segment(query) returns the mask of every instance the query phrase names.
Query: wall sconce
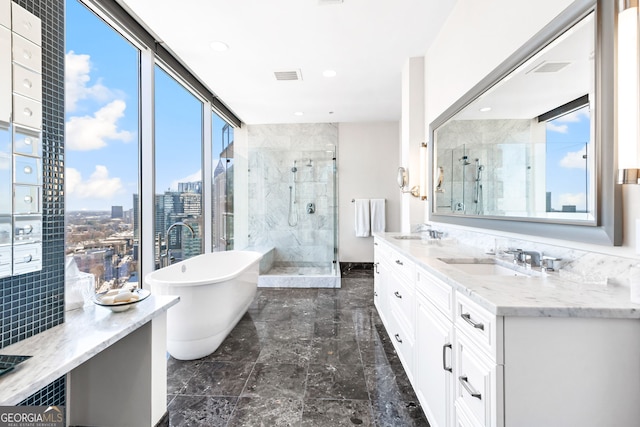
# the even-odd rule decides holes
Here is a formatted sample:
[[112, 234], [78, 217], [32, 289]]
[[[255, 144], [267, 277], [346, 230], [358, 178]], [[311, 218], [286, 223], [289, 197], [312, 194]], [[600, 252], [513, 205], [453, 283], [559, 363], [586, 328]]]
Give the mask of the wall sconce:
[[618, 184], [640, 184], [640, 150], [639, 141], [640, 87], [638, 59], [639, 42], [638, 23], [638, 0], [620, 0], [617, 27], [617, 74], [618, 78], [617, 99], [618, 157]]
[[420, 171], [419, 190], [420, 200], [427, 200], [427, 144], [423, 142], [420, 146], [419, 157], [420, 155]]
[[399, 167], [398, 169], [397, 182], [399, 186], [402, 193], [409, 193], [415, 197], [420, 197], [420, 191], [419, 186], [415, 186], [408, 190], [406, 189], [408, 185], [408, 174], [407, 170], [403, 167]]

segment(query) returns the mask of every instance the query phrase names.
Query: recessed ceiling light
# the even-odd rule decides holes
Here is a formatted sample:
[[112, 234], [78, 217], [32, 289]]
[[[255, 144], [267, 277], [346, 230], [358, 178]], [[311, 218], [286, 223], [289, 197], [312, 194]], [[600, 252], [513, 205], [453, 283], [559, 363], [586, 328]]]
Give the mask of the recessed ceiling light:
[[491, 107], [482, 107], [484, 108], [480, 108], [479, 111], [482, 112], [486, 112], [491, 111]]
[[299, 111], [298, 112], [294, 112], [294, 115], [297, 116], [303, 116], [304, 114], [303, 112]]
[[332, 70], [326, 70], [323, 72], [323, 76], [328, 78], [335, 77], [337, 75], [336, 71]]
[[225, 43], [221, 41], [214, 41], [210, 43], [210, 48], [215, 51], [218, 52], [223, 52], [229, 49], [229, 46]]

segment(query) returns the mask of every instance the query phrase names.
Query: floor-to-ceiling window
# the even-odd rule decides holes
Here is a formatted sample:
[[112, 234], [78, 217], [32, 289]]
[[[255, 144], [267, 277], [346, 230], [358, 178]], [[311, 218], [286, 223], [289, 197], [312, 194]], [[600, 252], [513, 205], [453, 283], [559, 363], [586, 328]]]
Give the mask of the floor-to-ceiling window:
[[[90, 283], [94, 290], [103, 290], [141, 280], [142, 273], [204, 252], [233, 249], [233, 127], [228, 120], [238, 125], [239, 121], [167, 52], [157, 48], [156, 43], [129, 18], [116, 3], [105, 0], [66, 0], [66, 154], [67, 281], [72, 280], [80, 286]], [[203, 209], [212, 209], [212, 221], [204, 221]]]
[[65, 179], [67, 279], [83, 285], [93, 282], [95, 290], [121, 286], [125, 283], [138, 280], [138, 243], [139, 133], [139, 78], [140, 51], [117, 32], [76, 0], [67, 0], [66, 6], [65, 109], [66, 132], [65, 145]]
[[[203, 182], [202, 178], [203, 128], [203, 103], [172, 76], [160, 67], [156, 65], [155, 70], [154, 122], [155, 174], [156, 199], [155, 230], [158, 262], [160, 266], [194, 256], [202, 253], [202, 212]], [[171, 226], [182, 223], [187, 225]]]

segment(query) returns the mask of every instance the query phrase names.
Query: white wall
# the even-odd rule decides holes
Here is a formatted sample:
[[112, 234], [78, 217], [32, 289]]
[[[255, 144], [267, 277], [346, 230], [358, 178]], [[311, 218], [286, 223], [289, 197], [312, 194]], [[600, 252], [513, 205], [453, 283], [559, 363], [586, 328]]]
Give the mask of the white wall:
[[[425, 124], [427, 133], [429, 124], [547, 24], [563, 10], [571, 4], [572, 0], [541, 0], [533, 2], [515, 2], [511, 0], [458, 0], [457, 4], [433, 44], [428, 48], [425, 58]], [[572, 242], [561, 242], [522, 235], [522, 240], [541, 241], [586, 250], [624, 256], [635, 256], [635, 219], [640, 217], [640, 186], [624, 186], [623, 191], [624, 217], [623, 221], [624, 245], [616, 248], [583, 244]], [[428, 220], [428, 209], [425, 209], [425, 219]], [[492, 230], [489, 234], [501, 234]]]
[[[401, 165], [408, 169], [409, 179], [408, 189], [420, 183], [420, 166], [419, 155], [421, 142], [426, 142], [424, 122], [425, 118], [424, 75], [424, 57], [412, 57], [406, 61], [402, 72], [401, 139]], [[402, 197], [402, 205], [401, 232], [411, 232], [411, 225], [423, 222], [423, 211], [427, 202], [413, 196], [409, 193], [404, 193]]]
[[339, 262], [373, 262], [373, 237], [355, 237], [354, 226], [354, 204], [351, 199], [366, 198], [386, 198], [386, 231], [400, 231], [401, 195], [396, 183], [397, 169], [400, 164], [399, 149], [399, 122], [368, 122], [366, 123], [340, 123], [338, 131], [338, 156], [337, 161], [338, 171], [339, 241]]

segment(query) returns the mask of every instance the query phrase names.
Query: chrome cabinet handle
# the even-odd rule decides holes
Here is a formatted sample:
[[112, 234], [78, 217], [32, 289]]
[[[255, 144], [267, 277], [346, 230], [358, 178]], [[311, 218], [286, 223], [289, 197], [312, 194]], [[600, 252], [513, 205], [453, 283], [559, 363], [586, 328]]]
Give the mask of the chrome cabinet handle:
[[394, 294], [397, 298], [402, 299], [402, 295], [398, 293], [400, 292], [396, 291], [395, 290]]
[[482, 323], [476, 322], [472, 319], [471, 320], [471, 315], [468, 313], [462, 313], [461, 316], [464, 320], [475, 328], [482, 330], [484, 330], [484, 326]]
[[452, 372], [452, 366], [446, 366], [446, 349], [452, 349], [452, 344], [450, 343], [448, 343], [443, 345], [442, 354], [442, 360], [443, 368], [445, 371]]
[[395, 334], [395, 336], [394, 336], [397, 342], [401, 343], [403, 342], [400, 337], [399, 334]]
[[379, 262], [375, 263], [374, 264], [374, 269], [376, 274], [380, 274], [378, 270], [378, 268]]
[[472, 387], [468, 381], [468, 377], [466, 376], [459, 376], [459, 381], [465, 389], [471, 396], [480, 399], [478, 400], [482, 400], [481, 394]]
[[378, 295], [378, 294], [375, 290], [374, 292], [374, 296], [377, 297]]
[[396, 262], [396, 264], [400, 265], [404, 265], [402, 264], [404, 263], [399, 260], [394, 261]]
[[376, 242], [373, 243], [375, 244], [373, 245], [378, 246], [378, 243]]

